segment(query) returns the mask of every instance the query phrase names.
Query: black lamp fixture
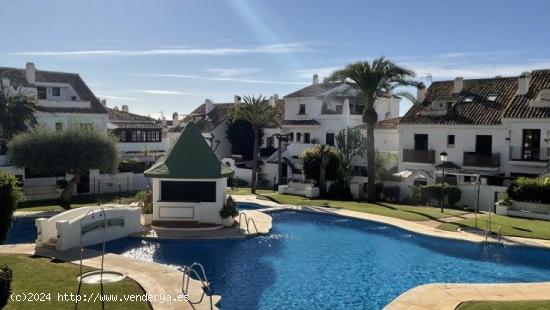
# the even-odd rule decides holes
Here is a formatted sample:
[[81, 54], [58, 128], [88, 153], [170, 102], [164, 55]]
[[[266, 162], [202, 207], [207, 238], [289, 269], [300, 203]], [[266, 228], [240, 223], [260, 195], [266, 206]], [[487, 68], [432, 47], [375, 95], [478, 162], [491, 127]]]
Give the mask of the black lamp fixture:
[[444, 151], [440, 153], [440, 160], [442, 164], [441, 166], [442, 168], [442, 178], [441, 195], [441, 199], [440, 203], [441, 213], [445, 212], [444, 211], [444, 205], [443, 207], [444, 201], [444, 194], [445, 174], [445, 163], [447, 162], [448, 158], [448, 154]]

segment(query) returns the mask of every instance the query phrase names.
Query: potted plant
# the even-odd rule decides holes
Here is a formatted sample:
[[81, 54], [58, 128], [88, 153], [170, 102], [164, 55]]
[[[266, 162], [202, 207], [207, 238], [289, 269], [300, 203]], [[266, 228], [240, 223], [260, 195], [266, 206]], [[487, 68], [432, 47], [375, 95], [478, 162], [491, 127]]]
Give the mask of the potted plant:
[[147, 226], [151, 225], [153, 217], [153, 211], [152, 192], [149, 190], [145, 191], [139, 191], [136, 195], [135, 197], [137, 201], [138, 206], [142, 209], [142, 213], [141, 218], [142, 225]]
[[495, 205], [496, 205], [496, 214], [499, 215], [507, 215], [508, 208], [511, 206], [511, 201], [507, 194], [504, 194], [502, 199], [498, 201]]
[[223, 226], [227, 227], [231, 226], [235, 223], [235, 219], [234, 218], [239, 214], [238, 210], [237, 205], [231, 196], [230, 195], [227, 199], [225, 204], [219, 213], [222, 219], [222, 222]]

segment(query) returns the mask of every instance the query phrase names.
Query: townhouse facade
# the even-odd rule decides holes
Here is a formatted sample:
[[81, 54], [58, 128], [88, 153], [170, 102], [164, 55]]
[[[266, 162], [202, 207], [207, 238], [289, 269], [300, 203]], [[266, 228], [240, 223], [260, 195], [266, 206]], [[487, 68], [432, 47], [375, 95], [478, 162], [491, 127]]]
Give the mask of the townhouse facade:
[[[501, 77], [478, 79], [469, 79], [457, 78], [453, 80], [435, 82], [427, 89], [423, 88], [418, 90], [417, 98], [420, 103], [412, 107], [401, 120], [399, 126], [399, 170], [404, 171], [422, 171], [420, 184], [432, 183], [443, 177], [444, 168], [446, 182], [462, 184], [481, 182], [485, 184], [497, 186], [508, 186], [513, 178], [520, 176], [536, 177], [548, 169], [550, 133], [550, 70], [537, 70], [530, 72], [525, 72], [517, 77]], [[447, 162], [442, 163], [440, 157], [441, 152], [446, 152], [448, 156]]]

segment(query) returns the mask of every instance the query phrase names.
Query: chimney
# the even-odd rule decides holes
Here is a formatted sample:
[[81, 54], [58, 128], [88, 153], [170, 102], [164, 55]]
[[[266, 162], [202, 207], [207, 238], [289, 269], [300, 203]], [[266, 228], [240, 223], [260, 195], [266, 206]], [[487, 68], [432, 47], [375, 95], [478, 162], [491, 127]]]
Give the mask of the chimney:
[[129, 113], [129, 110], [128, 105], [122, 105], [121, 108], [122, 111], [128, 113]]
[[234, 104], [240, 104], [241, 102], [241, 97], [237, 95], [235, 95], [234, 98]]
[[461, 92], [462, 92], [463, 88], [464, 81], [463, 77], [459, 77], [455, 78], [453, 86], [453, 94], [457, 94]]
[[177, 112], [174, 112], [172, 116], [173, 124], [174, 127], [177, 127], [179, 124], [179, 116]]
[[205, 111], [204, 113], [206, 114], [210, 113], [213, 109], [213, 102], [209, 99], [205, 99], [204, 106], [205, 104]]
[[103, 99], [100, 101], [103, 106], [106, 107], [107, 105], [107, 100], [105, 99]]
[[426, 96], [427, 89], [425, 85], [422, 83], [420, 83], [417, 87], [417, 93], [416, 98], [417, 102], [422, 103], [424, 100]]
[[279, 99], [279, 98], [278, 94], [273, 94], [275, 95], [271, 96], [269, 101], [271, 106], [274, 107], [276, 107], [277, 103]]
[[28, 62], [27, 64], [26, 62], [26, 67], [25, 71], [26, 77], [27, 82], [32, 84], [35, 83], [36, 79], [35, 80], [36, 72], [36, 71], [34, 63], [30, 62]]
[[311, 82], [315, 85], [319, 84], [319, 79], [318, 74], [314, 74], [313, 77], [313, 81]]
[[531, 73], [527, 71], [521, 74], [518, 79], [518, 86], [517, 95], [525, 95], [527, 94], [529, 90], [529, 86], [531, 77]]
[[113, 109], [117, 111], [119, 110], [118, 106], [115, 106]]

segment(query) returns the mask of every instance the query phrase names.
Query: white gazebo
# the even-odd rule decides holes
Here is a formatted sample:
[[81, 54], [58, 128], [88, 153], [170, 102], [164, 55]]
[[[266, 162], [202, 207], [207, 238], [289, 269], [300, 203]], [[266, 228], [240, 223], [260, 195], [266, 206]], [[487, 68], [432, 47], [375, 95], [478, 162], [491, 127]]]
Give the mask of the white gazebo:
[[168, 228], [186, 228], [216, 226], [222, 224], [222, 219], [219, 213], [226, 201], [225, 189], [227, 185], [227, 178], [233, 174], [232, 170], [220, 162], [197, 128], [194, 123], [188, 123], [173, 147], [166, 156], [162, 157], [149, 169], [145, 172], [146, 176], [152, 178], [153, 192], [153, 226]]

